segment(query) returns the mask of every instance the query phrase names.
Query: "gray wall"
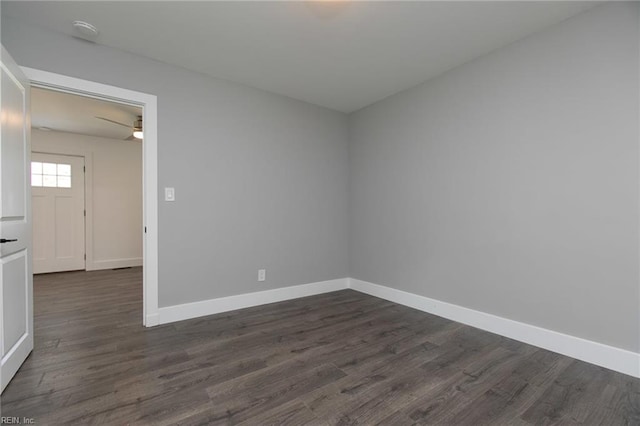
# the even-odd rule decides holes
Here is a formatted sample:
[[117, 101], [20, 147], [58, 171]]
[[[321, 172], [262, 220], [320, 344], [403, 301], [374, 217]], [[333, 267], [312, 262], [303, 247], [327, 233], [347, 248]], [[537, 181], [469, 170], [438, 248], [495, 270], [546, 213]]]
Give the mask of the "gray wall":
[[639, 211], [638, 204], [639, 44], [637, 3], [602, 5], [556, 26], [462, 66], [424, 84], [382, 101], [350, 116], [350, 276], [630, 350], [639, 351]]
[[[344, 277], [348, 276], [347, 245], [347, 119], [346, 115], [266, 92], [203, 76], [183, 69], [22, 24], [8, 19], [2, 19], [2, 43], [21, 65], [158, 95], [159, 143], [159, 187], [172, 186], [176, 188], [176, 203], [160, 202], [159, 211], [159, 304], [163, 306]], [[267, 282], [257, 283], [258, 268], [267, 268]]]

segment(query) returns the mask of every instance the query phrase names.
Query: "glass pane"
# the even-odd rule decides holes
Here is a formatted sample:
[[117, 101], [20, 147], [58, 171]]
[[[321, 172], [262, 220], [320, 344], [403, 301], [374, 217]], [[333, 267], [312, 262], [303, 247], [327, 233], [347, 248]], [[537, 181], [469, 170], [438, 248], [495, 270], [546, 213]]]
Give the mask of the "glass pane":
[[40, 162], [32, 162], [31, 165], [31, 170], [32, 174], [42, 174], [42, 163]]
[[57, 181], [57, 186], [60, 188], [71, 188], [71, 177], [67, 176], [58, 176]]
[[43, 178], [43, 186], [46, 187], [55, 187], [57, 186], [56, 181], [56, 176], [54, 175], [44, 175]]
[[68, 164], [57, 164], [57, 175], [60, 176], [71, 176], [71, 166]]
[[32, 174], [31, 179], [31, 185], [34, 187], [41, 187], [43, 184], [42, 180], [42, 175], [40, 174]]
[[57, 173], [57, 165], [54, 163], [43, 163], [43, 174], [48, 175], [56, 175]]

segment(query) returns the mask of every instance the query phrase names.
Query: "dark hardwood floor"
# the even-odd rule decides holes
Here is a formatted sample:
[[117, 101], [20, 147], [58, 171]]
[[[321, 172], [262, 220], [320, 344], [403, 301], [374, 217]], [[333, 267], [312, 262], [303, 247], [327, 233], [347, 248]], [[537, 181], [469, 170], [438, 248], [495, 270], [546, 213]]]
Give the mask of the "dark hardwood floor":
[[467, 425], [591, 424], [596, 425], [640, 425], [640, 380], [350, 290], [347, 290], [231, 312], [147, 329], [141, 327], [141, 269], [51, 274], [35, 277], [35, 350], [2, 395], [2, 416], [32, 417], [37, 424], [148, 424], [345, 425], [349, 424], [418, 425], [430, 424]]

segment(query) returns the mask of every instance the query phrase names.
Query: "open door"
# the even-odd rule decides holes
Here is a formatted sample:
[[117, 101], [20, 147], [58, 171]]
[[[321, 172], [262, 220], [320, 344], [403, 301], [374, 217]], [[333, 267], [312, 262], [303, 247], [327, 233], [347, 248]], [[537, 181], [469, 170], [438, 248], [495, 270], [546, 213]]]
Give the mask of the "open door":
[[1, 123], [0, 146], [0, 351], [1, 355], [0, 376], [1, 390], [3, 391], [34, 347], [33, 329], [33, 284], [32, 275], [30, 191], [27, 169], [30, 155], [30, 127], [29, 82], [4, 48], [2, 47], [0, 62], [0, 84]]

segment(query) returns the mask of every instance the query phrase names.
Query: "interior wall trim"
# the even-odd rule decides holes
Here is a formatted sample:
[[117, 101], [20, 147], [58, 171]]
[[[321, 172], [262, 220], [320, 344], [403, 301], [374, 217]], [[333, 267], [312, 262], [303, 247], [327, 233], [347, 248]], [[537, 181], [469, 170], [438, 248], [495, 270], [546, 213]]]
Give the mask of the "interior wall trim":
[[158, 129], [157, 96], [132, 90], [27, 67], [20, 67], [33, 86], [66, 93], [142, 107], [145, 130], [144, 139], [142, 143], [143, 155], [143, 177], [142, 181], [143, 193], [143, 257], [143, 313], [142, 322], [146, 327], [157, 325], [158, 311], [159, 279], [158, 200]]
[[143, 258], [139, 257], [137, 258], [108, 259], [93, 260], [90, 265], [88, 261], [86, 269], [87, 271], [122, 268], [143, 266]]
[[158, 324], [164, 324], [204, 316], [272, 303], [346, 289], [348, 285], [348, 278], [332, 280], [292, 286], [213, 299], [159, 308]]
[[640, 378], [640, 354], [630, 351], [494, 315], [388, 287], [352, 278], [345, 278], [275, 289], [159, 308], [158, 316], [152, 320], [155, 324], [163, 324], [277, 302], [346, 289], [350, 289], [432, 314], [519, 341], [635, 377]]
[[640, 378], [640, 354], [630, 351], [528, 324], [426, 297], [368, 282], [350, 278], [348, 287], [354, 290], [390, 301], [471, 326], [522, 342], [635, 377]]

